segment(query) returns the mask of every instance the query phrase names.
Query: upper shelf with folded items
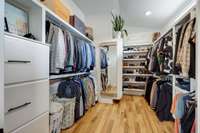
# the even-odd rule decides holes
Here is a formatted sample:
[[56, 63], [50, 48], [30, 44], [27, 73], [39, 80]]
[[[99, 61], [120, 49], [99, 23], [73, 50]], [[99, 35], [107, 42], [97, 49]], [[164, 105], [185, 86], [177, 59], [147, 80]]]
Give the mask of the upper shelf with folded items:
[[5, 25], [4, 30], [7, 36], [11, 36], [15, 38], [23, 39], [36, 42], [41, 43], [43, 42], [43, 38], [42, 33], [44, 32], [42, 23], [44, 19], [43, 20], [42, 12], [42, 8], [36, 3], [31, 0], [5, 0], [5, 10], [4, 19]]
[[55, 25], [59, 27], [64, 30], [66, 30], [72, 34], [72, 35], [84, 40], [90, 43], [94, 46], [95, 46], [94, 42], [87, 37], [72, 26], [67, 22], [66, 22], [56, 14], [47, 8], [45, 6], [46, 16], [46, 20], [49, 21]]

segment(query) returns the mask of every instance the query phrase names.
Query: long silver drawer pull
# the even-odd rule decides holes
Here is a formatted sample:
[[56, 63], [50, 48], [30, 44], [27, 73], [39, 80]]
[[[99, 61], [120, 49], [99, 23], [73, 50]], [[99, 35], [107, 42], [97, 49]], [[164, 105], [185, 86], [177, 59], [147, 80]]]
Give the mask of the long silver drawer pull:
[[22, 104], [24, 105], [20, 105], [16, 107], [8, 109], [8, 113], [12, 112], [19, 109], [23, 108], [31, 104], [31, 102], [27, 102], [27, 103]]
[[31, 63], [31, 61], [27, 61], [19, 60], [8, 60], [7, 63]]

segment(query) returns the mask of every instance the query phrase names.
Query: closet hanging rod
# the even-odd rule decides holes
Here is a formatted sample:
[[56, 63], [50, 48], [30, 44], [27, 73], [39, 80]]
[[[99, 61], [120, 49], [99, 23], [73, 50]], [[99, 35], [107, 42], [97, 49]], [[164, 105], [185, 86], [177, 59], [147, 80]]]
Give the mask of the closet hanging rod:
[[55, 75], [50, 75], [50, 79], [49, 77], [50, 80], [61, 79], [68, 78], [72, 77], [77, 76], [89, 75], [93, 72], [84, 72], [80, 73], [73, 73], [69, 74]]
[[54, 20], [50, 18], [47, 18], [45, 19], [54, 25], [62, 29], [64, 28], [65, 30], [65, 27], [61, 24]]
[[176, 27], [180, 26], [186, 23], [190, 20], [191, 20], [191, 12], [186, 15], [179, 21], [175, 24], [175, 28]]
[[189, 20], [184, 23], [182, 23], [176, 26], [179, 27], [177, 26], [182, 26], [186, 24], [188, 24], [192, 21], [196, 21], [196, 17], [193, 18]]
[[155, 44], [159, 42], [162, 38], [166, 36], [171, 32], [174, 30], [172, 29], [171, 29], [163, 35], [159, 37], [156, 41], [152, 42]]

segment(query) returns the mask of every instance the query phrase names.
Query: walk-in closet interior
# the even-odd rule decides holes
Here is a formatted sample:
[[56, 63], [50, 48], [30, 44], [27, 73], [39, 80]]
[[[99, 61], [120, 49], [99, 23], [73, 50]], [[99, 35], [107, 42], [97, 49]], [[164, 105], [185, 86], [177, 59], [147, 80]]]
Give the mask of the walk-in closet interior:
[[200, 2], [197, 0], [147, 0], [42, 0], [0, 0], [0, 45], [0, 133], [200, 133], [200, 94], [199, 90], [200, 84], [200, 65], [199, 61], [200, 53]]

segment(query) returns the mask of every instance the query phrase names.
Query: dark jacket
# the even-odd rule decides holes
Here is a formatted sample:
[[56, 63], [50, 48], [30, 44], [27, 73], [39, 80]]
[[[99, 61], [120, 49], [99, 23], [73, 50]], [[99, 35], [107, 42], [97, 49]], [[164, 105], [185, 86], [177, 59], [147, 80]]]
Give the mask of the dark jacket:
[[158, 97], [157, 104], [156, 113], [160, 121], [164, 121], [167, 120], [165, 121], [173, 120], [173, 119], [172, 115], [170, 111], [172, 102], [172, 85], [165, 81], [159, 81], [157, 82], [158, 86]]

